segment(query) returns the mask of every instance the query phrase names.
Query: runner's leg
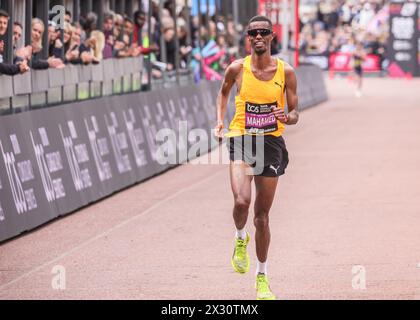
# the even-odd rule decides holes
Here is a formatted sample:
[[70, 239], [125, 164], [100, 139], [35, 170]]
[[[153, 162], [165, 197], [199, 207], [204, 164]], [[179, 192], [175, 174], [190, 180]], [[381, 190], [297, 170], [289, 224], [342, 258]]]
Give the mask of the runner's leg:
[[253, 178], [254, 177], [246, 174], [247, 170], [249, 167], [245, 162], [241, 161], [236, 161], [230, 163], [230, 174], [231, 186], [234, 197], [234, 203], [233, 216], [237, 230], [241, 230], [245, 227], [247, 220], [249, 211], [249, 207], [251, 202], [251, 183]]
[[266, 262], [267, 258], [270, 241], [269, 214], [275, 194], [278, 181], [278, 178], [258, 176], [255, 177], [256, 193], [256, 198], [254, 206], [254, 224], [256, 228], [255, 240], [256, 242], [256, 252], [259, 262], [263, 263]]

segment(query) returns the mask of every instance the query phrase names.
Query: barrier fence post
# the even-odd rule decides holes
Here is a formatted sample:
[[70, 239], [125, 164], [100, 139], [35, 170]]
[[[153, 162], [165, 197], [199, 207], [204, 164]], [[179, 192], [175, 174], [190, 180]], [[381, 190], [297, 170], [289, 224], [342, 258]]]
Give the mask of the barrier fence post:
[[174, 26], [175, 36], [175, 64], [176, 78], [176, 82], [179, 86], [180, 82], [179, 74], [180, 68], [179, 70], [180, 64], [180, 55], [179, 48], [178, 27], [177, 19], [176, 6], [176, 0], [172, 0], [173, 11]]
[[[187, 35], [186, 42], [187, 46], [193, 46], [193, 37], [191, 27], [191, 11], [189, 5], [189, 0], [185, 0], [185, 8], [187, 13], [186, 15]], [[189, 69], [189, 67], [191, 63], [191, 52], [187, 57], [187, 66]]]
[[239, 36], [237, 27], [239, 23], [239, 13], [238, 0], [233, 0], [233, 10], [234, 22], [235, 28], [234, 26], [235, 31], [235, 35], [234, 39], [235, 43], [235, 47], [239, 49], [240, 45], [239, 40]]
[[[152, 30], [151, 25], [152, 21], [153, 5], [152, 0], [148, 0], [148, 18], [147, 22], [148, 30], [148, 37], [149, 47], [153, 44], [152, 35]], [[147, 55], [146, 65], [148, 76], [148, 81], [147, 90], [151, 90], [152, 82], [152, 53], [149, 53], [148, 57]], [[142, 9], [140, 5], [139, 10], [141, 10]], [[140, 41], [140, 36], [138, 38]]]
[[73, 21], [79, 21], [80, 17], [80, 0], [74, 0], [73, 3]]
[[[200, 57], [201, 55], [203, 46], [202, 45], [202, 37], [201, 28], [202, 24], [201, 5], [201, 0], [197, 0], [198, 6], [198, 44], [200, 52]], [[199, 61], [200, 79], [200, 81], [203, 77], [202, 61]], [[202, 56], [201, 59], [203, 59]]]
[[7, 33], [7, 35], [5, 43], [5, 47], [6, 49], [4, 53], [4, 61], [9, 64], [13, 64], [13, 27], [15, 19], [14, 16], [14, 1], [12, 0], [8, 0], [4, 2], [6, 3], [5, 10], [8, 13], [9, 17]]

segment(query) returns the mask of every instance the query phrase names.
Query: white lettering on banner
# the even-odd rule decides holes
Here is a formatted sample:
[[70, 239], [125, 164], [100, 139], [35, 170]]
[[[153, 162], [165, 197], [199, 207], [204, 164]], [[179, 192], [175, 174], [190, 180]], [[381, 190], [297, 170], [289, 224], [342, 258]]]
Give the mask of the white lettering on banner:
[[72, 121], [68, 121], [68, 125], [70, 133], [72, 139], [77, 139], [78, 137], [75, 127], [74, 122]]
[[129, 147], [126, 141], [126, 137], [124, 132], [118, 133], [117, 130], [119, 126], [117, 120], [115, 113], [111, 112], [110, 114], [111, 122], [108, 120], [108, 116], [104, 114], [105, 121], [107, 126], [108, 132], [110, 136], [112, 149], [114, 154], [118, 169], [119, 173], [124, 173], [132, 170], [130, 160], [128, 154], [124, 154], [121, 152]]
[[39, 132], [42, 143], [43, 146], [46, 147], [50, 145], [47, 133], [45, 127], [42, 127], [38, 129], [38, 133]]
[[304, 61], [307, 62], [314, 64], [318, 66], [322, 69], [328, 69], [329, 61], [328, 62], [328, 57], [324, 56], [303, 56]]
[[164, 109], [161, 103], [157, 101], [156, 108], [153, 110], [157, 111], [155, 114], [157, 124], [158, 122], [162, 128], [169, 128], [169, 124], [167, 120], [165, 120], [165, 114]]
[[29, 160], [23, 160], [17, 163], [16, 156], [21, 154], [18, 140], [16, 134], [10, 135], [13, 152], [6, 152], [0, 139], [0, 147], [3, 157], [13, 199], [18, 214], [21, 214], [37, 208], [37, 201], [33, 189], [24, 190], [23, 183], [34, 179], [31, 161]]
[[1, 206], [1, 202], [0, 205], [0, 222], [4, 221], [5, 219], [2, 207]]
[[[171, 130], [168, 121], [164, 119], [164, 114], [162, 105], [159, 101], [156, 105], [156, 111], [157, 109], [156, 118], [156, 123], [161, 124], [160, 127], [164, 130]], [[170, 139], [167, 141], [167, 145], [166, 149], [168, 157], [172, 158], [176, 157], [176, 136], [174, 141], [174, 139]], [[158, 162], [163, 165], [162, 160], [166, 157], [160, 151], [158, 154]], [[156, 140], [159, 141], [159, 140], [156, 135]], [[159, 147], [159, 151], [163, 150]]]
[[19, 176], [22, 183], [29, 181], [33, 179], [34, 179], [33, 169], [32, 168], [31, 162], [30, 160], [26, 160], [24, 161], [18, 162], [17, 166], [18, 168]]
[[[196, 120], [195, 122], [194, 114], [190, 112], [188, 112], [188, 105], [189, 105], [188, 101], [186, 97], [182, 97], [181, 99], [182, 103], [182, 107], [187, 115], [187, 120], [189, 125], [189, 129], [193, 129], [197, 127]], [[185, 119], [184, 117], [183, 119]]]
[[53, 186], [56, 197], [56, 199], [59, 199], [65, 197], [66, 195], [63, 183], [61, 178], [59, 178], [52, 181]]
[[108, 142], [106, 138], [101, 138], [97, 139], [97, 142], [99, 153], [102, 156], [108, 155], [109, 153], [109, 151]]
[[88, 119], [84, 118], [85, 125], [87, 130], [91, 148], [96, 166], [99, 178], [102, 181], [108, 180], [112, 178], [112, 174], [111, 169], [109, 162], [105, 161], [102, 157], [109, 154], [108, 142], [105, 137], [100, 139], [95, 135], [99, 134], [99, 128], [97, 124], [97, 120], [95, 116], [91, 116], [92, 128], [91, 130], [89, 127]]
[[396, 39], [411, 40], [415, 31], [414, 24], [414, 19], [410, 17], [407, 18], [403, 17], [394, 17], [392, 20], [392, 33]]
[[203, 93], [206, 96], [207, 106], [206, 110], [208, 115], [208, 120], [212, 122], [214, 121], [214, 110], [216, 103], [215, 99], [216, 95], [215, 95], [209, 90], [204, 90]]
[[84, 163], [89, 161], [89, 157], [87, 149], [86, 144], [79, 144], [75, 146], [75, 150], [78, 162], [80, 164]]
[[179, 137], [177, 145], [178, 151], [178, 163], [182, 163], [188, 159], [188, 124], [186, 121], [182, 121], [182, 118], [176, 115], [176, 110], [174, 101], [171, 98], [169, 101], [168, 111], [167, 109], [169, 119], [171, 123], [172, 128], [176, 131], [176, 133]]
[[144, 115], [142, 118], [143, 125], [146, 130], [146, 138], [153, 161], [157, 161], [157, 151], [158, 147], [155, 138], [157, 134], [157, 130], [156, 126], [153, 122], [151, 114], [150, 107], [146, 104], [143, 109], [144, 111]]
[[346, 68], [349, 62], [349, 57], [346, 55], [341, 55], [339, 54], [335, 56], [334, 63], [334, 68], [337, 69], [341, 69]]
[[406, 52], [397, 52], [395, 55], [396, 62], [397, 61], [410, 61], [411, 59], [411, 54]]
[[207, 123], [207, 119], [205, 117], [205, 113], [202, 112], [202, 108], [200, 105], [200, 103], [197, 95], [195, 93], [192, 97], [192, 102], [191, 102], [193, 110], [194, 115], [197, 117], [197, 123], [199, 128], [203, 128], [206, 127]]
[[[45, 149], [50, 145], [47, 133], [45, 128], [39, 128], [38, 130], [41, 141], [41, 143], [36, 143], [35, 141], [34, 134], [30, 130], [30, 135], [35, 154], [40, 175], [45, 194], [48, 202], [51, 202], [57, 199], [64, 197], [65, 193], [64, 186], [57, 188], [57, 181], [55, 184], [51, 174], [60, 170], [63, 168], [61, 161], [61, 157], [59, 152], [57, 151], [49, 154], [45, 154]], [[59, 179], [59, 180], [62, 185], [61, 179]]]
[[58, 150], [57, 152], [46, 153], [46, 159], [49, 172], [52, 173], [62, 170], [63, 168], [62, 160], [61, 155]]
[[21, 152], [19, 143], [17, 139], [17, 136], [15, 134], [11, 134], [13, 135], [10, 135], [10, 139], [12, 144], [13, 151], [15, 155], [19, 155]]
[[77, 135], [75, 129], [73, 121], [68, 121], [68, 128], [71, 136], [66, 136], [63, 131], [61, 124], [59, 124], [59, 127], [65, 150], [72, 178], [76, 191], [81, 191], [91, 186], [92, 186], [91, 178], [88, 169], [82, 170], [78, 161], [75, 150], [74, 143], [74, 139], [77, 139]]
[[412, 44], [409, 42], [407, 41], [397, 40], [393, 42], [393, 49], [397, 51], [402, 50], [411, 50], [412, 48]]
[[145, 141], [142, 129], [139, 128], [135, 129], [135, 125], [137, 122], [132, 108], [129, 108], [128, 113], [124, 110], [123, 112], [124, 120], [125, 121], [131, 146], [135, 159], [137, 167], [141, 167], [147, 165], [147, 162], [145, 150], [140, 148], [140, 145], [144, 143]]
[[25, 191], [25, 196], [28, 207], [28, 211], [32, 210], [37, 208], [37, 203], [33, 188], [30, 189], [26, 190]]

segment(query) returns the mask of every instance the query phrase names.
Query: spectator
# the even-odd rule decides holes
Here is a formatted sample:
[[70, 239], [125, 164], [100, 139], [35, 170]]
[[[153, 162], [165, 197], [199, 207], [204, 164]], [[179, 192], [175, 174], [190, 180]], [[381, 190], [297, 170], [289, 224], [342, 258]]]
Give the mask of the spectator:
[[140, 45], [142, 45], [143, 44], [142, 39], [142, 31], [146, 22], [146, 15], [144, 11], [136, 11], [134, 14], [134, 26], [133, 43]]
[[48, 53], [49, 57], [52, 57], [61, 58], [62, 51], [63, 45], [60, 38], [61, 33], [56, 27], [56, 23], [52, 21], [48, 21], [48, 36], [49, 48]]
[[112, 15], [113, 14], [107, 14], [104, 19], [104, 23], [103, 27], [105, 39], [105, 43], [103, 53], [103, 57], [104, 59], [111, 58], [113, 57], [114, 37], [113, 33], [114, 19]]
[[41, 59], [42, 51], [42, 37], [45, 29], [44, 24], [39, 18], [34, 18], [31, 25], [32, 29], [31, 34], [32, 56], [32, 66], [34, 69], [38, 69], [59, 68], [63, 68], [64, 66], [63, 62], [59, 59], [54, 57], [49, 57], [47, 60]]
[[163, 31], [163, 36], [166, 46], [166, 56], [168, 65], [167, 66], [167, 71], [171, 71], [175, 69], [176, 61], [176, 52], [175, 35], [175, 31], [173, 25], [166, 25], [166, 27]]
[[97, 28], [97, 24], [98, 18], [97, 14], [93, 12], [89, 12], [87, 15], [85, 20], [83, 21], [82, 26], [84, 33], [82, 36], [81, 40], [84, 41], [90, 38], [91, 32]]
[[64, 26], [64, 41], [65, 59], [65, 63], [78, 63], [79, 56], [80, 54], [79, 50], [79, 46], [72, 41], [74, 28], [73, 29], [72, 25], [66, 22]]
[[71, 24], [72, 22], [72, 16], [71, 12], [67, 10], [65, 13], [64, 19], [66, 23], [67, 23]]
[[22, 25], [18, 22], [16, 21], [14, 22], [13, 31], [13, 43], [14, 51], [16, 51], [19, 42], [22, 37], [23, 29]]
[[98, 62], [103, 59], [103, 52], [105, 45], [105, 36], [103, 32], [97, 30], [93, 30], [91, 34], [91, 38], [94, 39], [92, 49], [92, 53], [94, 57], [93, 62], [94, 63]]
[[114, 38], [117, 42], [118, 41], [122, 42], [123, 35], [122, 28], [123, 30], [124, 19], [122, 15], [118, 14], [117, 13], [114, 17]]
[[368, 24], [372, 19], [374, 17], [375, 13], [370, 3], [368, 2], [366, 2], [363, 7], [358, 17], [358, 22], [359, 26], [363, 29], [366, 29]]
[[181, 68], [187, 68], [188, 57], [191, 55], [192, 48], [189, 44], [188, 46], [188, 41], [187, 37], [188, 35], [187, 26], [185, 20], [182, 18], [178, 18], [177, 23], [178, 29], [178, 33], [180, 52]]
[[91, 51], [92, 47], [96, 45], [96, 41], [90, 38], [84, 42], [81, 41], [82, 29], [80, 24], [76, 23], [73, 27], [71, 40], [70, 43], [70, 51], [74, 53], [69, 53], [69, 58], [71, 54], [72, 59], [69, 59], [69, 62], [76, 64], [81, 64], [98, 63], [99, 61], [95, 57]]
[[[23, 30], [22, 26], [19, 22], [15, 21], [14, 23], [13, 32], [14, 63], [19, 65], [22, 61], [23, 62], [27, 65], [28, 61], [31, 59], [32, 53], [32, 48], [30, 45], [25, 47], [20, 47], [18, 50], [18, 44], [20, 40], [22, 37], [22, 30]], [[29, 70], [29, 67], [25, 69], [28, 69], [25, 71]]]
[[3, 61], [3, 56], [5, 47], [6, 33], [7, 32], [9, 16], [8, 13], [2, 10], [0, 10], [0, 63], [4, 62]]
[[8, 28], [9, 18], [8, 13], [0, 9], [0, 74], [10, 75], [14, 75], [27, 72], [29, 69], [26, 59], [20, 59], [14, 64], [3, 63], [3, 54], [5, 49], [5, 42], [4, 42], [6, 34]]

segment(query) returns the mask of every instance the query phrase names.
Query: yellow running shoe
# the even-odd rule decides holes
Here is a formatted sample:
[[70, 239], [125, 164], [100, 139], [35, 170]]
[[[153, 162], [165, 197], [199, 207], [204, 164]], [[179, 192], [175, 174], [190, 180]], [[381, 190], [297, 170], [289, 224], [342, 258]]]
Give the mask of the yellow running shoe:
[[245, 240], [238, 238], [235, 239], [235, 246], [233, 254], [231, 260], [232, 265], [235, 271], [242, 274], [247, 272], [249, 271], [250, 263], [250, 258], [248, 253], [247, 252], [247, 246], [250, 240], [250, 236], [247, 232], [246, 238]]
[[276, 296], [272, 293], [270, 288], [269, 285], [267, 275], [261, 273], [257, 275], [256, 282], [257, 296], [257, 300], [276, 300]]

